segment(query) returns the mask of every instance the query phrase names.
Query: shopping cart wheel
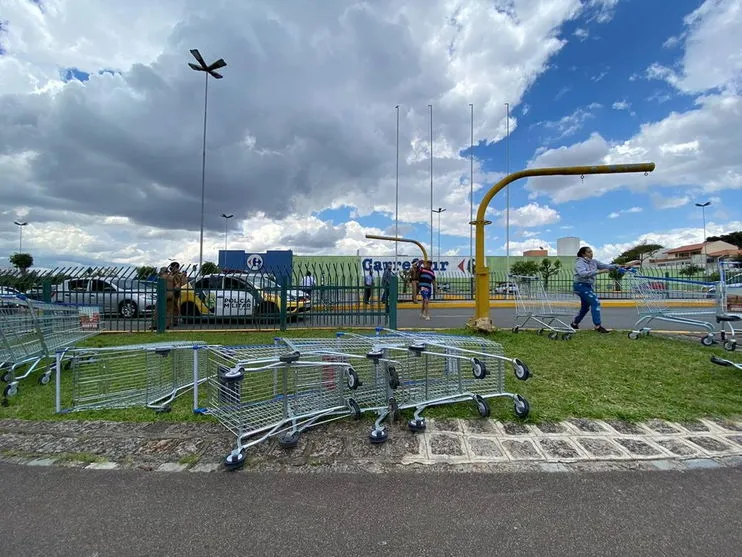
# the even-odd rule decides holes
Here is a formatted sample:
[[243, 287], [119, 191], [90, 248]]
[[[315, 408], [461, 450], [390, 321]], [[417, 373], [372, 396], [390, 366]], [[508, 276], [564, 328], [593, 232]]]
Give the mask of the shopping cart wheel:
[[279, 437], [278, 440], [280, 447], [285, 448], [294, 448], [298, 445], [299, 437], [300, 436], [299, 432], [294, 432], [289, 434], [284, 434]]
[[710, 346], [714, 344], [714, 339], [713, 335], [708, 335], [703, 337], [702, 336], [701, 341], [702, 345], [706, 346]]
[[366, 358], [370, 359], [375, 362], [379, 361], [383, 356], [383, 350], [379, 349], [373, 349], [366, 354]]
[[488, 372], [486, 368], [485, 364], [478, 359], [473, 357], [472, 362], [472, 370], [473, 376], [477, 379], [483, 379], [487, 376]]
[[347, 384], [349, 389], [354, 390], [363, 384], [362, 383], [357, 373], [353, 368], [349, 368], [347, 372], [348, 376], [347, 379]]
[[490, 407], [486, 400], [482, 397], [480, 395], [476, 395], [475, 400], [477, 406], [477, 410], [480, 416], [484, 418], [489, 417], [491, 412]]
[[514, 373], [516, 378], [523, 381], [527, 380], [531, 376], [530, 370], [526, 364], [517, 358], [515, 358], [513, 362]]
[[639, 333], [636, 331], [630, 331], [628, 334], [628, 338], [632, 340], [637, 340], [639, 337]]
[[225, 458], [224, 465], [227, 469], [231, 470], [235, 470], [241, 468], [244, 464], [246, 456], [244, 450], [240, 451], [235, 450], [231, 453]]
[[396, 390], [400, 385], [399, 377], [394, 366], [389, 366], [388, 370], [389, 378], [389, 385], [392, 390]]
[[562, 335], [562, 339], [565, 340], [570, 340], [572, 337], [572, 333], [563, 333]]
[[297, 361], [300, 359], [301, 355], [299, 351], [294, 351], [287, 353], [282, 354], [278, 357], [280, 362], [289, 364]]
[[520, 329], [518, 328], [520, 327], [516, 326], [512, 328], [512, 332], [514, 333], [518, 333]]
[[6, 383], [10, 383], [12, 380], [12, 374], [9, 372], [7, 372], [2, 375], [2, 381]]
[[424, 418], [420, 418], [416, 419], [412, 419], [408, 421], [408, 427], [411, 431], [416, 432], [420, 432], [426, 430], [426, 423]]
[[359, 420], [361, 417], [361, 411], [360, 407], [356, 401], [352, 398], [348, 399], [348, 405], [352, 413], [353, 417], [355, 420]]
[[386, 429], [380, 428], [382, 429], [373, 429], [370, 434], [369, 438], [372, 444], [380, 444], [385, 442], [388, 438], [388, 433]]
[[7, 397], [12, 397], [16, 395], [18, 391], [18, 388], [16, 384], [10, 384], [5, 387], [5, 388], [3, 392], [4, 396]]
[[425, 349], [425, 345], [422, 343], [416, 342], [409, 345], [408, 348], [416, 357], [420, 357], [422, 353]]
[[558, 337], [558, 333], [556, 332], [551, 332], [550, 334], [549, 332], [548, 338], [552, 340], [556, 340]]
[[539, 335], [543, 335], [543, 334], [545, 331], [546, 330], [542, 328], [537, 331], [538, 336]]
[[525, 398], [520, 395], [516, 395], [514, 403], [514, 412], [518, 418], [524, 418], [528, 416], [530, 410], [530, 406], [528, 402]]
[[51, 378], [49, 374], [45, 373], [46, 374], [41, 375], [38, 380], [39, 384], [43, 385], [47, 385], [50, 381]]
[[735, 351], [736, 347], [736, 341], [734, 340], [729, 340], [724, 343], [724, 349], [728, 351]]

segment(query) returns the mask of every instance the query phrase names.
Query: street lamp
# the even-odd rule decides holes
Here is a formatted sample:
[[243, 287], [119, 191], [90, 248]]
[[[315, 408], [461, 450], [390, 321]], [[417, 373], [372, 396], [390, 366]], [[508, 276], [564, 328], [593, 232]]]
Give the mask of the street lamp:
[[225, 220], [225, 251], [227, 251], [227, 233], [228, 219], [229, 219], [235, 216], [232, 214], [227, 215], [227, 214], [222, 213], [221, 215]]
[[[440, 239], [441, 229], [441, 220], [440, 222], [441, 217], [441, 213], [446, 211], [446, 209], [444, 208], [440, 208], [432, 210], [433, 213], [437, 213], [438, 215], [438, 253], [439, 263], [440, 265], [441, 253]], [[431, 252], [432, 250], [432, 245], [431, 247]]]
[[205, 200], [205, 173], [206, 151], [206, 135], [207, 113], [208, 85], [208, 78], [210, 75], [216, 79], [221, 79], [224, 77], [215, 71], [226, 66], [226, 62], [221, 58], [209, 65], [207, 65], [197, 49], [191, 49], [190, 52], [199, 64], [187, 63], [192, 70], [204, 72], [205, 76], [204, 120], [203, 133], [202, 166], [201, 207], [200, 241], [199, 262], [198, 273], [201, 273], [201, 269], [203, 257], [204, 208]]
[[712, 203], [708, 201], [703, 203], [695, 203], [695, 206], [702, 208], [703, 222], [703, 232], [702, 251], [704, 262], [704, 272], [706, 271], [707, 265], [706, 237], [706, 229], [705, 208]]
[[19, 253], [22, 253], [22, 235], [23, 227], [27, 225], [29, 223], [25, 221], [14, 221], [14, 225], [15, 224], [20, 227], [19, 228]]

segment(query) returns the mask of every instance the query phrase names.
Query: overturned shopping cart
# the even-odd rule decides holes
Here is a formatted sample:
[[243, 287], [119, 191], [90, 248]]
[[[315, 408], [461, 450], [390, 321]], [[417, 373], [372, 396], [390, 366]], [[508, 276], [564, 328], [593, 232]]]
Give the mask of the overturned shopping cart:
[[[707, 332], [700, 340], [705, 347], [715, 343], [717, 331], [711, 320], [716, 313], [713, 304], [707, 304], [706, 293], [703, 289], [713, 283], [681, 279], [650, 277], [631, 272], [626, 275], [639, 317], [628, 335], [630, 339], [635, 340], [650, 333], [651, 329], [648, 325], [654, 321], [681, 324]], [[696, 304], [700, 307], [680, 307], [672, 305], [671, 299], [680, 303], [684, 302]]]
[[[3, 381], [8, 384], [3, 391], [5, 397], [17, 395], [19, 381], [28, 378], [46, 360], [53, 359], [57, 351], [71, 346], [98, 333], [100, 329], [100, 311], [98, 307], [46, 303], [28, 299], [24, 296], [0, 296], [0, 365]], [[39, 380], [41, 384], [48, 384], [55, 367], [53, 362], [44, 368]], [[23, 366], [27, 366], [21, 374], [16, 374]]]
[[580, 303], [574, 293], [561, 291], [547, 291], [543, 281], [539, 276], [509, 275], [510, 279], [516, 286], [516, 300], [515, 317], [512, 331], [516, 333], [532, 320], [538, 326], [538, 334], [543, 334], [548, 331], [549, 338], [553, 340], [561, 338], [568, 341], [576, 331], [562, 318], [573, 318], [579, 309]]
[[349, 416], [360, 417], [361, 409], [344, 395], [349, 385], [354, 386], [359, 378], [350, 364], [314, 355], [304, 355], [277, 341], [272, 345], [231, 347], [227, 346], [212, 346], [208, 348], [208, 365], [209, 403], [207, 411], [236, 436], [236, 443], [233, 450], [225, 459], [224, 465], [229, 469], [239, 468], [244, 464], [247, 448], [276, 435], [282, 447], [289, 448], [297, 445], [301, 433], [313, 426]]
[[[168, 411], [175, 398], [189, 391], [193, 391], [193, 411], [199, 412], [198, 386], [205, 381], [206, 364], [205, 343], [197, 341], [151, 343], [99, 348], [71, 348], [57, 351], [55, 364], [56, 376], [56, 413], [64, 413], [91, 410], [118, 409], [141, 406], [159, 411]], [[63, 373], [69, 372], [69, 381], [63, 380]]]
[[721, 327], [719, 334], [725, 350], [734, 351], [737, 345], [735, 324], [742, 322], [742, 263], [734, 261], [719, 260], [719, 280], [716, 286], [716, 293], [717, 308], [716, 321]]
[[327, 339], [293, 339], [289, 341], [292, 347], [307, 353], [333, 358], [353, 366], [359, 381], [347, 384], [353, 394], [348, 394], [363, 412], [375, 412], [377, 417], [369, 437], [372, 443], [383, 443], [389, 436], [383, 424], [387, 420], [395, 420], [402, 409], [414, 409], [414, 416], [407, 424], [412, 431], [423, 431], [426, 426], [421, 413], [428, 407], [463, 402], [469, 400], [474, 401], [481, 416], [490, 416], [489, 398], [508, 397], [514, 401], [514, 410], [517, 417], [526, 418], [530, 409], [528, 401], [522, 395], [506, 392], [504, 372], [506, 362], [512, 364], [517, 379], [526, 380], [531, 375], [528, 366], [519, 359], [505, 357], [501, 345], [482, 338], [428, 333], [410, 333], [380, 329], [373, 335], [360, 335], [340, 332], [334, 341]]

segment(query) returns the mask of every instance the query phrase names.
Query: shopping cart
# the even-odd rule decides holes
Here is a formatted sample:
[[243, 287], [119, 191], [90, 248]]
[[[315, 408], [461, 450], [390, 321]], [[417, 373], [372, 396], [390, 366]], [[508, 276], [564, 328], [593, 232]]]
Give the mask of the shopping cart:
[[520, 275], [509, 275], [509, 279], [516, 285], [516, 307], [514, 323], [512, 330], [515, 334], [530, 321], [534, 321], [539, 327], [538, 334], [542, 334], [549, 330], [549, 338], [554, 340], [560, 337], [565, 340], [569, 340], [576, 331], [561, 318], [573, 318], [579, 309], [580, 305], [579, 299], [572, 292], [556, 291], [547, 291], [540, 277]]
[[378, 416], [370, 435], [371, 443], [383, 443], [389, 435], [382, 423], [388, 419], [395, 421], [402, 409], [414, 409], [414, 416], [407, 424], [412, 431], [422, 431], [427, 427], [421, 413], [428, 407], [474, 400], [482, 417], [490, 416], [490, 408], [487, 399], [495, 397], [509, 397], [513, 399], [515, 414], [524, 419], [531, 410], [528, 401], [520, 395], [506, 392], [504, 388], [504, 371], [506, 362], [512, 364], [517, 379], [526, 380], [531, 375], [528, 366], [518, 359], [504, 357], [501, 345], [482, 338], [428, 333], [410, 333], [378, 328], [374, 336], [340, 332], [333, 347], [317, 347], [327, 342], [303, 339], [291, 343], [304, 343], [301, 348], [306, 351], [313, 350], [343, 358], [345, 362], [365, 359], [365, 363], [353, 364], [362, 382], [354, 396], [363, 411], [375, 411]]
[[651, 329], [648, 325], [653, 321], [658, 321], [681, 324], [706, 331], [700, 342], [705, 346], [710, 346], [716, 342], [716, 328], [710, 320], [701, 319], [705, 316], [713, 316], [717, 313], [714, 307], [692, 309], [672, 306], [667, 302], [671, 299], [697, 301], [706, 300], [706, 294], [701, 287], [709, 287], [713, 283], [698, 281], [669, 278], [662, 278], [639, 275], [635, 272], [626, 273], [632, 296], [635, 300], [639, 318], [628, 335], [630, 339], [635, 340], [650, 333]]
[[711, 362], [718, 365], [726, 367], [733, 367], [742, 370], [742, 363], [736, 363], [724, 358], [720, 358], [716, 356], [711, 356]]
[[742, 263], [734, 261], [719, 260], [719, 271], [720, 279], [716, 287], [716, 295], [717, 307], [716, 322], [722, 327], [719, 333], [725, 350], [734, 351], [737, 346], [735, 324], [742, 320]]
[[303, 355], [277, 342], [272, 345], [231, 347], [225, 346], [209, 346], [208, 351], [208, 382], [210, 389], [209, 405], [205, 412], [214, 417], [236, 436], [236, 446], [223, 462], [228, 469], [240, 468], [245, 462], [247, 448], [276, 435], [282, 448], [290, 448], [296, 446], [303, 431], [318, 424], [350, 416], [360, 417], [360, 408], [344, 398], [345, 385], [358, 379], [349, 364]]
[[[205, 379], [206, 362], [205, 343], [199, 341], [163, 342], [100, 348], [70, 348], [58, 351], [56, 355], [56, 413], [65, 413], [77, 411], [125, 408], [140, 406], [163, 412], [169, 411], [171, 402], [180, 395], [192, 389], [194, 393], [194, 412], [198, 411], [198, 387]], [[62, 373], [63, 368], [70, 369], [71, 380], [70, 395], [64, 392]]]
[[[22, 295], [9, 296], [5, 295], [0, 297], [0, 335], [3, 347], [0, 357], [0, 365], [3, 371], [2, 380], [8, 384], [3, 391], [6, 398], [17, 394], [19, 381], [28, 378], [39, 366], [45, 360], [54, 358], [56, 351], [69, 347], [98, 333], [100, 329], [100, 309], [94, 306], [81, 306], [62, 304], [51, 304], [28, 299]], [[55, 367], [52, 362], [38, 379], [41, 384], [48, 384]], [[17, 376], [16, 371], [23, 365], [28, 365], [23, 374]]]

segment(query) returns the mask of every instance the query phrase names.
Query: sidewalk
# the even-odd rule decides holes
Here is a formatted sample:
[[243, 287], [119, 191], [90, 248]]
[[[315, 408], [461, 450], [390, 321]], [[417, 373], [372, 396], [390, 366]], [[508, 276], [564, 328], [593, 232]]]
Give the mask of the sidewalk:
[[[239, 473], [272, 470], [314, 472], [325, 470], [378, 473], [390, 470], [484, 472], [544, 471], [565, 472], [638, 469], [661, 470], [742, 466], [742, 418], [736, 421], [708, 419], [682, 424], [656, 420], [641, 424], [613, 421], [575, 419], [560, 423], [533, 425], [474, 418], [470, 419], [427, 419], [428, 427], [424, 433], [411, 433], [404, 423], [392, 424], [388, 442], [374, 446], [367, 440], [371, 421], [338, 421], [309, 430], [302, 435], [296, 449], [281, 449], [274, 438], [248, 449], [245, 467]], [[213, 422], [174, 423], [170, 422], [132, 423], [64, 420], [48, 422], [0, 419], [0, 461], [37, 466], [60, 466], [93, 469], [138, 469], [175, 472], [225, 472], [222, 462], [233, 446], [234, 438], [225, 428]]]
[[[715, 307], [715, 301], [711, 299], [707, 300], [691, 299], [670, 299], [663, 302], [669, 307]], [[444, 299], [442, 300], [431, 300], [431, 306], [440, 308], [453, 309], [474, 308], [475, 302], [472, 300], [452, 300]], [[630, 299], [612, 299], [601, 299], [601, 305], [605, 308], [636, 308], [636, 300]], [[489, 304], [491, 308], [516, 308], [516, 300], [508, 300], [490, 299]], [[574, 302], [551, 302], [552, 307], [579, 307], [579, 300], [575, 297]], [[416, 309], [420, 307], [420, 303], [417, 304], [407, 301], [397, 303], [397, 309]]]

